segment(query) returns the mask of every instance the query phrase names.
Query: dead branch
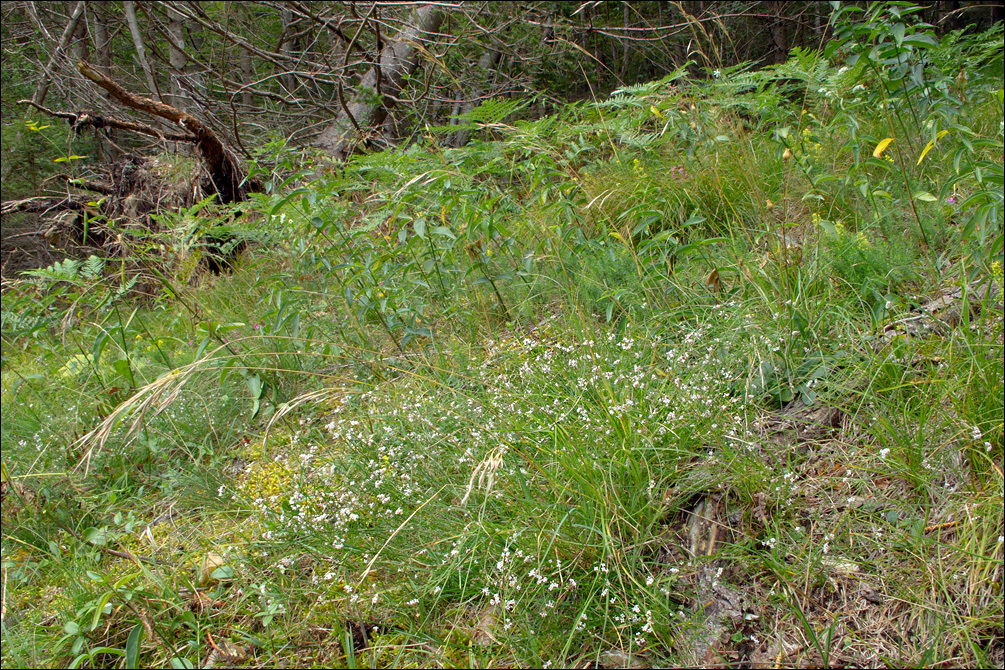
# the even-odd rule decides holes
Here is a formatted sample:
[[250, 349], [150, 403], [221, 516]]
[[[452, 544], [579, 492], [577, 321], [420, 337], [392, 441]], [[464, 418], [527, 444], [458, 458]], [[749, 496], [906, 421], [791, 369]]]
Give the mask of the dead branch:
[[31, 100], [24, 99], [18, 100], [18, 104], [27, 104], [55, 118], [65, 119], [73, 129], [86, 127], [123, 129], [155, 137], [163, 141], [197, 142], [198, 138], [191, 134], [166, 134], [148, 125], [119, 119], [110, 116], [94, 115], [81, 112], [63, 112], [49, 109]]
[[78, 178], [64, 173], [54, 175], [54, 178], [63, 180], [70, 185], [81, 189], [106, 195], [114, 195], [117, 191], [113, 183]]
[[16, 213], [35, 213], [44, 214], [54, 210], [68, 210], [83, 211], [84, 205], [70, 198], [33, 197], [21, 200], [3, 202], [0, 206], [0, 214], [5, 215]]
[[169, 120], [195, 135], [196, 143], [209, 170], [210, 176], [222, 202], [226, 204], [243, 201], [245, 193], [242, 188], [244, 174], [233, 154], [226, 148], [211, 128], [193, 116], [164, 103], [148, 98], [134, 95], [81, 60], [78, 64], [78, 70], [86, 77], [109, 93], [115, 99], [129, 107]]

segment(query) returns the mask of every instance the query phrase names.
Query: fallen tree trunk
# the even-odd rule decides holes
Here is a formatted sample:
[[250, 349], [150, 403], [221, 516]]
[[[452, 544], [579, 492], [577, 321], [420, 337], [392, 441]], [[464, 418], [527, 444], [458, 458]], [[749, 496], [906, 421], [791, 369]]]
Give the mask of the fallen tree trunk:
[[222, 203], [227, 204], [244, 201], [246, 194], [244, 181], [245, 176], [237, 159], [208, 126], [193, 116], [164, 103], [148, 98], [134, 95], [84, 62], [80, 62], [77, 67], [83, 75], [108, 92], [113, 98], [130, 107], [168, 120], [176, 124], [193, 135], [197, 146], [209, 172], [210, 177]]

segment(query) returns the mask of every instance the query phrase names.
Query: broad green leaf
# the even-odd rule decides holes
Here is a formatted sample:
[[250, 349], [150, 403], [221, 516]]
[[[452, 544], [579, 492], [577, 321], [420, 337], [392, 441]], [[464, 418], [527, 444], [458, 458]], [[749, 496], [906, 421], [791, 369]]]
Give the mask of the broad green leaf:
[[128, 380], [130, 377], [131, 369], [129, 359], [120, 359], [113, 362], [112, 365], [113, 370], [119, 375]]
[[130, 633], [127, 640], [125, 653], [127, 669], [131, 670], [138, 667], [138, 662], [140, 646], [144, 632], [141, 624], [136, 624]]
[[220, 581], [229, 580], [233, 578], [235, 574], [234, 568], [230, 566], [222, 566], [217, 568], [211, 573], [210, 577], [214, 580]]
[[99, 598], [98, 603], [94, 610], [91, 623], [90, 630], [95, 630], [102, 615], [111, 614], [112, 608], [109, 601], [115, 593], [112, 591], [107, 591]]
[[260, 377], [257, 375], [250, 375], [245, 381], [247, 387], [253, 399], [261, 398], [263, 391], [263, 386]]
[[899, 46], [903, 43], [905, 34], [906, 28], [905, 24], [901, 23], [894, 24], [891, 29], [891, 32], [897, 45]]

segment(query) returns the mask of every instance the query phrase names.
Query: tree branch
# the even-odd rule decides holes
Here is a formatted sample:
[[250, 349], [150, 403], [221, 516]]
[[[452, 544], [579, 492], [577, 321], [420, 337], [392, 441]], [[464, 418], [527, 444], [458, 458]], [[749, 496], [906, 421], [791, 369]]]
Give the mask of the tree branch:
[[63, 56], [63, 53], [70, 39], [75, 32], [80, 18], [84, 12], [85, 4], [84, 0], [80, 0], [74, 9], [57, 46], [44, 70], [42, 77], [31, 99], [39, 104], [43, 104], [47, 95], [48, 90], [54, 66], [58, 59]]
[[81, 60], [78, 64], [78, 70], [87, 78], [108, 92], [111, 96], [125, 105], [171, 121], [195, 135], [196, 143], [208, 167], [211, 177], [223, 203], [239, 202], [245, 198], [241, 188], [244, 176], [236, 159], [218, 138], [211, 128], [193, 116], [164, 103], [148, 98], [133, 95]]

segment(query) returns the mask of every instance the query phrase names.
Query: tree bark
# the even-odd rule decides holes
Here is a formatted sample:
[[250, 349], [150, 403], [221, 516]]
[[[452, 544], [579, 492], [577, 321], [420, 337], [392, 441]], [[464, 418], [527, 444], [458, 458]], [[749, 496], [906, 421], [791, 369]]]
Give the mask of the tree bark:
[[180, 84], [180, 78], [184, 72], [187, 61], [185, 50], [185, 33], [181, 14], [168, 5], [167, 10], [168, 21], [167, 28], [168, 34], [172, 37], [169, 41], [169, 63], [171, 67], [169, 90], [172, 105], [180, 110], [185, 110], [188, 106], [185, 101], [184, 93]]
[[[629, 55], [630, 51], [629, 46], [629, 40], [625, 39], [622, 45], [621, 72], [622, 84], [626, 77], [627, 77], [629, 65]], [[626, 1], [623, 5], [623, 25], [625, 29], [625, 34], [628, 34], [627, 28], [630, 28], [630, 9], [628, 4]]]
[[[78, 20], [74, 33], [71, 39], [70, 49], [74, 62], [82, 60], [88, 60], [89, 53], [88, 36], [88, 28], [86, 20], [86, 12], [80, 16], [83, 20]], [[69, 10], [72, 5], [71, 3], [66, 3]]]
[[205, 162], [221, 202], [225, 204], [243, 201], [246, 195], [243, 186], [244, 174], [237, 160], [209, 127], [188, 113], [153, 99], [135, 96], [82, 61], [78, 66], [79, 71], [86, 77], [111, 94], [113, 98], [128, 106], [168, 120], [176, 124], [196, 137], [196, 144]]
[[35, 103], [44, 104], [51, 80], [54, 67], [58, 59], [63, 56], [70, 38], [75, 34], [80, 18], [84, 15], [85, 2], [80, 0], [74, 9], [57, 46], [44, 71], [32, 99]]
[[377, 63], [364, 75], [351, 102], [343, 104], [343, 110], [331, 124], [319, 136], [316, 145], [342, 160], [352, 153], [355, 144], [362, 139], [362, 132], [380, 127], [386, 118], [388, 109], [393, 107], [407, 76], [412, 74], [418, 66], [420, 49], [423, 43], [432, 41], [443, 20], [443, 13], [437, 6], [423, 5], [411, 13], [407, 26], [379, 54]]
[[[280, 16], [282, 27], [282, 33], [278, 47], [278, 51], [284, 56], [284, 63], [283, 67], [290, 68], [292, 63], [296, 61], [300, 51], [300, 41], [297, 35], [299, 28], [299, 22], [291, 10], [287, 7], [281, 7]], [[296, 77], [288, 71], [279, 74], [279, 80], [284, 89], [291, 94], [295, 94], [297, 87]]]
[[112, 63], [111, 35], [108, 25], [108, 0], [100, 0], [93, 3], [94, 29], [93, 35], [94, 47], [97, 64], [106, 75], [110, 75]]
[[[251, 50], [239, 45], [239, 60], [241, 103], [245, 113], [249, 113], [255, 103], [254, 94], [252, 90], [255, 80], [255, 68]], [[233, 3], [235, 18], [238, 23], [252, 25], [254, 20], [246, 4], [242, 3]]]
[[251, 52], [242, 48], [240, 51], [240, 58], [241, 80], [243, 85], [241, 93], [241, 98], [242, 104], [246, 109], [250, 109], [254, 104], [254, 95], [251, 89], [254, 79], [254, 70]]
[[142, 34], [140, 30], [136, 15], [136, 4], [135, 0], [125, 0], [123, 3], [123, 9], [126, 20], [136, 51], [136, 56], [139, 63], [144, 72], [147, 82], [150, 95], [159, 101], [161, 96], [148, 59], [147, 60], [145, 46]]
[[785, 8], [786, 2], [779, 0], [774, 0], [768, 4], [773, 16], [771, 28], [772, 38], [774, 45], [774, 60], [777, 65], [783, 63], [788, 59], [789, 51], [789, 43], [785, 15]]

